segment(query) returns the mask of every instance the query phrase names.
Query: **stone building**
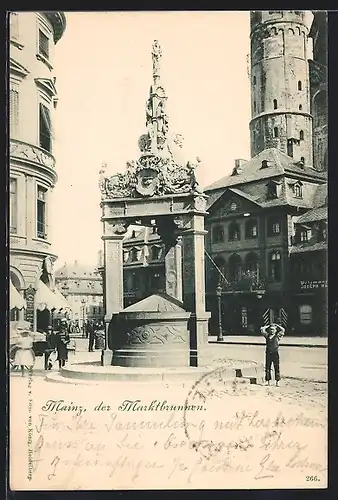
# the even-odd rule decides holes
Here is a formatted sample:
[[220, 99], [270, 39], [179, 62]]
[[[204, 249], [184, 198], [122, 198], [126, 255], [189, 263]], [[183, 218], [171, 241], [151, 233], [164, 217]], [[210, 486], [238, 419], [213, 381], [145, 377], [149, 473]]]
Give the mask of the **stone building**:
[[71, 309], [67, 316], [72, 320], [77, 321], [81, 329], [86, 321], [92, 320], [96, 322], [103, 319], [104, 314], [103, 307], [103, 296], [102, 279], [96, 267], [82, 265], [76, 261], [70, 265], [66, 263], [55, 272], [55, 284], [60, 293], [66, 298], [70, 305]]
[[[56, 258], [51, 249], [50, 209], [52, 192], [57, 180], [55, 161], [53, 154], [53, 118], [57, 102], [56, 80], [53, 76], [55, 46], [64, 33], [66, 22], [65, 15], [61, 12], [10, 12], [9, 47], [9, 108], [10, 142], [9, 156], [10, 164], [9, 198], [10, 242], [10, 281], [20, 294], [25, 297], [27, 304], [25, 316], [34, 328], [44, 328], [48, 322], [49, 308], [59, 309], [61, 297], [50, 293], [54, 286], [53, 279], [53, 264]], [[11, 312], [11, 319], [18, 319], [18, 313], [14, 308]], [[22, 320], [23, 310], [20, 314]]]
[[292, 301], [290, 309], [290, 322], [297, 333], [318, 334], [318, 332], [325, 332], [327, 328], [327, 212], [327, 195], [325, 185], [317, 190], [313, 204], [315, 208], [300, 216], [295, 223], [295, 232], [290, 253], [290, 268]]
[[[234, 333], [257, 332], [262, 323], [279, 320], [288, 328], [288, 332], [324, 334], [325, 330], [322, 323], [314, 321], [315, 313], [303, 324], [302, 315], [309, 303], [306, 296], [299, 293], [299, 277], [294, 282], [293, 269], [293, 255], [304, 254], [311, 260], [315, 254], [311, 250], [300, 251], [297, 238], [299, 223], [307, 213], [316, 215], [327, 189], [327, 152], [326, 73], [326, 14], [315, 12], [310, 31], [308, 24], [308, 14], [304, 11], [252, 11], [251, 16], [251, 104], [252, 118], [250, 122], [251, 160], [237, 159], [231, 173], [204, 190], [209, 197], [208, 206], [206, 246], [206, 289], [207, 309], [212, 313], [210, 331], [215, 333], [218, 321], [216, 288], [221, 282], [223, 326], [225, 331]], [[134, 260], [132, 264], [124, 263], [125, 272], [129, 268], [135, 276], [145, 271], [142, 250], [146, 244], [142, 231], [136, 237], [140, 261]], [[313, 60], [308, 60], [308, 36], [313, 37]], [[150, 293], [149, 284], [140, 275], [139, 282], [143, 287], [142, 293]], [[158, 276], [158, 286], [163, 288], [163, 278]], [[131, 299], [133, 285], [130, 281], [129, 294]], [[321, 209], [320, 218], [325, 213]]]
[[328, 129], [327, 106], [327, 13], [324, 11], [315, 11], [314, 17], [310, 32], [313, 42], [313, 59], [309, 61], [310, 79], [311, 112], [313, 119], [313, 151], [314, 167], [318, 170], [327, 170], [328, 166]]
[[302, 161], [307, 165], [312, 165], [312, 118], [310, 112], [310, 99], [309, 70], [307, 52], [308, 30], [305, 11], [252, 11], [251, 16], [251, 104], [252, 118], [250, 122], [251, 146], [251, 155], [254, 156], [268, 147], [274, 147], [287, 154], [297, 161]]

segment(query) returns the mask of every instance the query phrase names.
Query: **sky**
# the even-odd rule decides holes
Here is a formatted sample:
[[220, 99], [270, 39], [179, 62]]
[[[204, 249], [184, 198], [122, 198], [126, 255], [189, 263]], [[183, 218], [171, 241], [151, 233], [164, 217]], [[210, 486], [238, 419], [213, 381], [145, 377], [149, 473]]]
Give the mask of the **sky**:
[[249, 12], [224, 12], [66, 12], [67, 24], [66, 31], [56, 46], [54, 65], [59, 100], [55, 116], [55, 141], [54, 150], [58, 179], [52, 201], [53, 252], [59, 256], [55, 269], [67, 262], [77, 260], [82, 263], [96, 265], [101, 244], [100, 197], [98, 182], [100, 166], [105, 161], [108, 165], [108, 173], [124, 172], [126, 161], [139, 158], [138, 137], [145, 132], [145, 105], [152, 80], [152, 65], [151, 52], [153, 40], [158, 39], [162, 47], [161, 80], [168, 96], [167, 107], [170, 132], [183, 134], [186, 154], [193, 160], [198, 156], [201, 160], [197, 175], [200, 185], [204, 187], [230, 173], [236, 158], [250, 159], [249, 131], [250, 109], [250, 93], [247, 58], [250, 49], [249, 30]]

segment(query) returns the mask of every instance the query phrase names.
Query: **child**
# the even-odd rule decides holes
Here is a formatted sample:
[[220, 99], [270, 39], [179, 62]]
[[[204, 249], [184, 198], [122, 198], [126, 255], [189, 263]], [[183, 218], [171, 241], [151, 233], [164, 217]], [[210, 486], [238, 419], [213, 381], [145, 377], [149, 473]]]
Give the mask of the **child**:
[[274, 367], [276, 386], [279, 386], [280, 377], [279, 354], [279, 342], [280, 338], [284, 335], [285, 329], [281, 325], [272, 323], [271, 325], [261, 327], [261, 331], [262, 335], [266, 338], [266, 354], [265, 375], [265, 379], [268, 385], [270, 385], [271, 377], [271, 366], [273, 363]]

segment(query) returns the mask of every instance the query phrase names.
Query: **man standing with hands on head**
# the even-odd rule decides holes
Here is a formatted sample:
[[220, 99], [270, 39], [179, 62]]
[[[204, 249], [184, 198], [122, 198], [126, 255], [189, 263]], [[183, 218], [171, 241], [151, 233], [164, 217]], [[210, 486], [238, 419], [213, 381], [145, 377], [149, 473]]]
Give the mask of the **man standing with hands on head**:
[[275, 377], [276, 383], [278, 387], [280, 379], [279, 344], [279, 340], [284, 336], [285, 330], [282, 326], [278, 324], [273, 323], [266, 326], [261, 327], [261, 334], [265, 337], [266, 341], [266, 352], [265, 375], [265, 379], [268, 385], [270, 385], [271, 377], [271, 369], [272, 363], [274, 366]]

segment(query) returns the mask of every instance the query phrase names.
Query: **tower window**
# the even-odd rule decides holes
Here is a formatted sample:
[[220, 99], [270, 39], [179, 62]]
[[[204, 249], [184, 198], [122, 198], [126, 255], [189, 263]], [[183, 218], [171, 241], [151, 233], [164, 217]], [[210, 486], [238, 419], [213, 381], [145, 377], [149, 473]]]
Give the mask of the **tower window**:
[[256, 85], [256, 77], [254, 74], [253, 79], [253, 85]]
[[300, 160], [303, 165], [305, 165], [305, 158], [303, 157], [302, 156]]
[[277, 99], [274, 99], [273, 101], [273, 105], [274, 109], [277, 109]]
[[299, 108], [300, 112], [302, 109], [302, 105], [300, 103]]
[[304, 131], [302, 130], [300, 130], [300, 135], [299, 136], [300, 140], [304, 140]]
[[274, 127], [274, 137], [277, 138], [278, 138], [279, 134], [279, 132], [278, 127]]
[[298, 90], [301, 91], [302, 89], [302, 82], [300, 81], [298, 81]]
[[256, 111], [256, 101], [254, 101], [253, 106], [254, 111]]

